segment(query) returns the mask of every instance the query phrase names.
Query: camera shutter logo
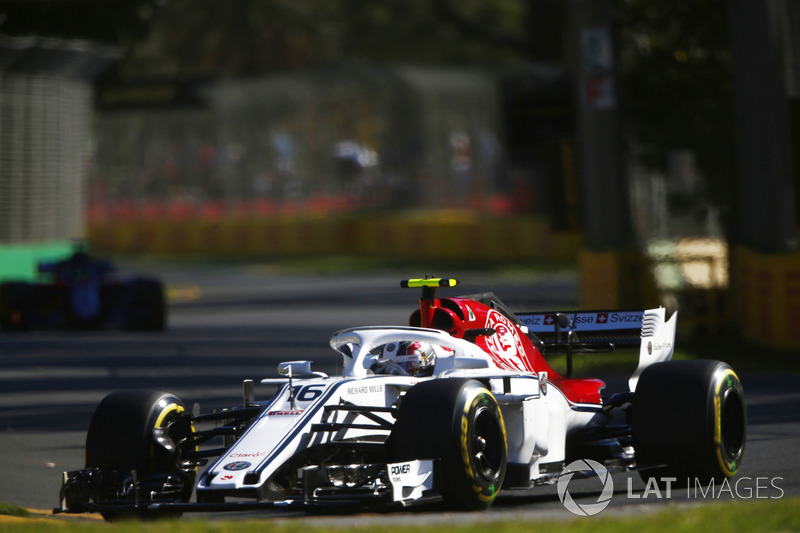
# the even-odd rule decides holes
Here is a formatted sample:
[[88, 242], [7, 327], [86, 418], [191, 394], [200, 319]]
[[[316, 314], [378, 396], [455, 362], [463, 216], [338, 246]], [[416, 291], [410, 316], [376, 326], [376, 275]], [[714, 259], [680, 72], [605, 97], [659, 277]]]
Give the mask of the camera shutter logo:
[[[575, 514], [581, 516], [592, 516], [598, 514], [609, 504], [613, 494], [613, 481], [611, 476], [607, 469], [597, 461], [586, 459], [574, 461], [565, 467], [560, 476], [557, 483], [557, 491], [559, 498], [566, 509]], [[575, 502], [567, 489], [570, 481], [575, 473], [585, 473], [590, 471], [594, 472], [598, 477], [603, 485], [603, 489], [596, 503], [582, 504]]]

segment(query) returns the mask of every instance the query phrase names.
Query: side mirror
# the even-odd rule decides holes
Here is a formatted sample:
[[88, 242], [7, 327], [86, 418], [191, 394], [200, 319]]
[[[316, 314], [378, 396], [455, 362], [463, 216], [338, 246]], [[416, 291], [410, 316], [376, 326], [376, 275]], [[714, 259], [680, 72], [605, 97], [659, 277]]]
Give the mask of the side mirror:
[[476, 357], [456, 356], [454, 359], [454, 368], [463, 369], [482, 369], [489, 368], [490, 365], [488, 360]]
[[329, 377], [324, 372], [315, 372], [311, 370], [312, 361], [290, 361], [288, 362], [281, 362], [278, 366], [278, 373], [283, 376], [300, 377]]

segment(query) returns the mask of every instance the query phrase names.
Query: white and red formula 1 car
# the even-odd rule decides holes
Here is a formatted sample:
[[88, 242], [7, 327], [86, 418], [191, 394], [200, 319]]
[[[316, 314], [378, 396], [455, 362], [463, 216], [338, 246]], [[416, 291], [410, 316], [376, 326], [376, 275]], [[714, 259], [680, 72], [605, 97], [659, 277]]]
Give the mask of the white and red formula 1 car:
[[[104, 398], [94, 413], [87, 435], [85, 469], [64, 473], [59, 513], [100, 512], [107, 518], [200, 511], [225, 511], [266, 507], [383, 506], [402, 507], [439, 502], [451, 509], [487, 509], [502, 489], [525, 488], [556, 482], [566, 464], [581, 458], [600, 462], [609, 470], [643, 469], [644, 475], [718, 481], [735, 475], [745, 449], [746, 415], [742, 385], [729, 365], [716, 361], [671, 361], [677, 317], [665, 321], [665, 310], [513, 314], [491, 293], [462, 297], [436, 297], [437, 288], [455, 286], [453, 279], [419, 279], [402, 281], [402, 286], [422, 288], [419, 310], [413, 311], [408, 326], [352, 328], [335, 333], [329, 342], [342, 362], [343, 374], [334, 378], [313, 370], [307, 360], [279, 364], [278, 389], [269, 401], [254, 401], [252, 381], [245, 381], [244, 405], [212, 414], [190, 413], [173, 394], [139, 390], [113, 393]], [[608, 351], [625, 344], [639, 348], [639, 364], [625, 391], [604, 397], [602, 380], [561, 376], [546, 363], [547, 354], [565, 352], [570, 366], [574, 353]]]

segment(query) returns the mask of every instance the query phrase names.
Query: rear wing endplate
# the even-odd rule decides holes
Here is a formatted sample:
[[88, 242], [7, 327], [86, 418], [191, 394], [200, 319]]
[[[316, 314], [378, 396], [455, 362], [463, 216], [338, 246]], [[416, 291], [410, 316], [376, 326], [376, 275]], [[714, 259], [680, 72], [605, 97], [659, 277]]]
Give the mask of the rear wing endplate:
[[639, 365], [629, 380], [630, 391], [634, 391], [640, 374], [648, 366], [654, 363], [669, 360], [673, 355], [677, 316], [677, 311], [666, 321], [666, 309], [661, 308], [642, 310], [603, 310], [597, 311], [516, 313], [518, 320], [540, 339], [545, 351], [565, 351], [568, 355], [568, 365], [571, 371], [571, 356], [573, 352], [586, 352], [609, 351], [614, 348], [626, 346], [631, 347], [639, 346]]

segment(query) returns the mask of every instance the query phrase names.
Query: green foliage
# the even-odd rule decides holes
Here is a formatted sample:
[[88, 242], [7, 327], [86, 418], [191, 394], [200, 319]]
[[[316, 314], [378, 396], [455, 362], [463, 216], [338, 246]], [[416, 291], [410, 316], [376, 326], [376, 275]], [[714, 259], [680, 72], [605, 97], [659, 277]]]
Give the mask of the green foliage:
[[530, 2], [523, 0], [456, 2], [449, 0], [372, 0], [368, 2], [357, 0], [268, 0], [171, 0], [160, 9], [152, 25], [149, 37], [133, 46], [123, 71], [129, 75], [248, 75], [352, 61], [359, 62], [431, 64], [469, 64], [502, 62], [529, 58], [527, 21], [536, 4], [553, 2], [541, 0]]
[[112, 45], [125, 46], [145, 36], [148, 26], [161, 3], [159, 0], [116, 0], [112, 2], [91, 0], [51, 0], [21, 1], [0, 1], [0, 33], [16, 36], [33, 34], [64, 39], [84, 39]]
[[627, 144], [639, 161], [652, 168], [666, 170], [666, 154], [673, 150], [690, 149], [695, 153], [700, 170], [710, 183], [712, 196], [718, 196], [730, 188], [725, 186], [733, 174], [736, 161], [731, 155], [734, 150], [733, 73], [729, 14], [727, 0], [695, 0], [668, 2], [654, 2], [647, 0], [614, 0], [619, 42], [622, 96]]
[[467, 2], [452, 2], [448, 0], [423, 1], [377, 0], [367, 3], [357, 0], [338, 0], [331, 19], [341, 30], [341, 51], [344, 57], [379, 62], [397, 62], [431, 64], [473, 64], [494, 61], [506, 61], [525, 52], [525, 23], [530, 6], [517, 0], [502, 2], [479, 1]]

